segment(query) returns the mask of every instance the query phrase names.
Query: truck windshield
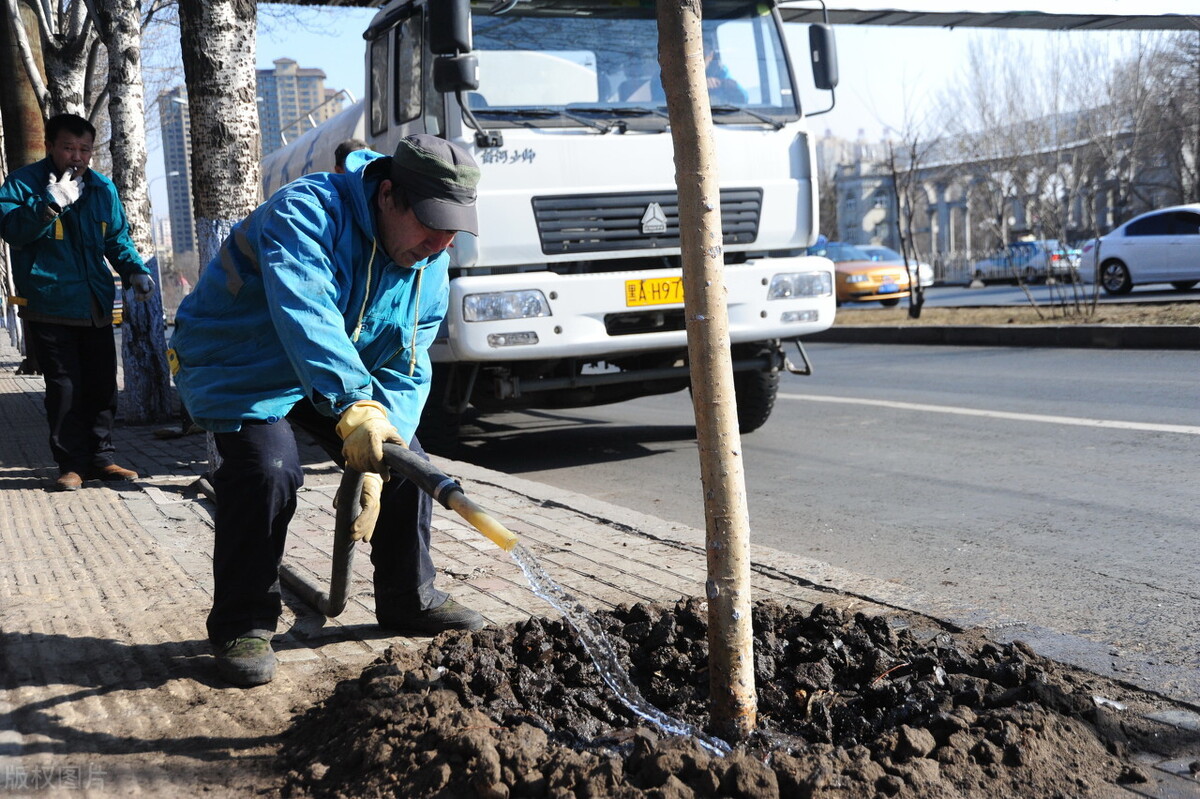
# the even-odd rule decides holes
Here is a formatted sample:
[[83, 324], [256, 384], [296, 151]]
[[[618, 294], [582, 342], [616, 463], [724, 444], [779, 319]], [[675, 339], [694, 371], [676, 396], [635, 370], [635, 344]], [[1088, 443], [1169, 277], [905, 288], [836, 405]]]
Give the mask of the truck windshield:
[[[474, 44], [479, 60], [480, 89], [465, 94], [472, 111], [487, 118], [489, 126], [585, 127], [606, 131], [614, 124], [632, 128], [662, 128], [666, 121], [666, 102], [657, 60], [657, 31], [653, 5], [576, 1], [565, 4], [532, 1], [499, 16], [474, 13]], [[765, 5], [729, 1], [705, 4], [702, 34], [711, 105], [721, 112], [713, 114], [716, 124], [769, 124], [776, 127], [798, 118], [798, 109], [777, 24]]]

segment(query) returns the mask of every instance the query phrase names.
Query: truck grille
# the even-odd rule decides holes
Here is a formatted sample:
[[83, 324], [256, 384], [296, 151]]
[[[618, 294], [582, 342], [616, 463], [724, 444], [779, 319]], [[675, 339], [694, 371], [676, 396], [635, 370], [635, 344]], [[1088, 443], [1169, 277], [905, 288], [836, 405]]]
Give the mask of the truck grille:
[[[678, 248], [680, 244], [678, 204], [676, 191], [599, 194], [532, 198], [533, 208], [543, 253], [550, 255], [557, 254], [652, 248]], [[724, 189], [720, 193], [724, 245], [753, 243], [756, 239], [762, 204], [762, 189]], [[652, 203], [662, 210], [661, 216], [652, 210]]]

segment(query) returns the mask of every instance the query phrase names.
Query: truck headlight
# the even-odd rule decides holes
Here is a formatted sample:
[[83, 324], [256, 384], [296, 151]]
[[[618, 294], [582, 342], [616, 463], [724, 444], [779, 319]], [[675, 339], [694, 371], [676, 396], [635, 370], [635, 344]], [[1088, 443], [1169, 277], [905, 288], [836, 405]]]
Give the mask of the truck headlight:
[[773, 276], [769, 287], [768, 296], [769, 300], [824, 296], [832, 293], [832, 279], [829, 272], [821, 271], [796, 273], [781, 273]]
[[522, 290], [518, 291], [494, 292], [466, 295], [463, 300], [463, 319], [468, 322], [483, 322], [551, 316], [550, 306], [541, 290]]

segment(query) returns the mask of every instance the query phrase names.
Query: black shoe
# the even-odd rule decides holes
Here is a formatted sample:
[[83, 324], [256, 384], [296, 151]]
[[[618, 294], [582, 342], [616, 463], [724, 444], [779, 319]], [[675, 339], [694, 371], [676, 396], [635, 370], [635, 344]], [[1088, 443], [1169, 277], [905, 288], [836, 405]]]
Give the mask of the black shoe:
[[218, 671], [221, 677], [235, 686], [244, 687], [256, 686], [270, 682], [275, 675], [277, 661], [268, 639], [260, 637], [247, 636], [234, 639], [219, 647], [216, 657]]
[[431, 609], [400, 612], [389, 609], [377, 608], [376, 613], [379, 625], [391, 631], [406, 634], [432, 636], [447, 630], [477, 630], [485, 627], [485, 621], [481, 614], [447, 598], [443, 604]]

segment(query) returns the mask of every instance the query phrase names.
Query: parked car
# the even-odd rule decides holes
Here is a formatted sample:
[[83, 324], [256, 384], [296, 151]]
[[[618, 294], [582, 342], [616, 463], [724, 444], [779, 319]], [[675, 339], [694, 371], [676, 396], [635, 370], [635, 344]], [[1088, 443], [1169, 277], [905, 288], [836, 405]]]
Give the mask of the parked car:
[[905, 267], [873, 261], [869, 255], [858, 247], [840, 242], [819, 241], [815, 246], [808, 248], [808, 254], [827, 257], [834, 262], [836, 270], [835, 287], [836, 301], [839, 306], [844, 302], [866, 302], [877, 301], [886, 306], [894, 306], [910, 294], [909, 276]]
[[972, 278], [983, 281], [1021, 281], [1030, 284], [1050, 277], [1060, 278], [1073, 278], [1077, 273], [1079, 261], [1077, 256], [1073, 257], [1070, 250], [1056, 239], [1013, 242], [993, 256], [975, 262], [972, 266]]
[[[904, 265], [905, 261], [901, 253], [882, 245], [868, 244], [866, 245], [856, 245], [870, 256], [873, 261], [884, 263]], [[931, 265], [922, 261], [917, 261], [916, 265], [918, 277], [918, 285], [922, 287], [932, 286], [934, 282], [934, 271]]]
[[1082, 271], [1091, 275], [1099, 262], [1099, 280], [1106, 293], [1113, 295], [1127, 294], [1136, 284], [1168, 283], [1177, 290], [1188, 290], [1200, 282], [1200, 203], [1169, 207], [1142, 214], [1124, 223], [1099, 239], [1087, 243], [1082, 250]]

